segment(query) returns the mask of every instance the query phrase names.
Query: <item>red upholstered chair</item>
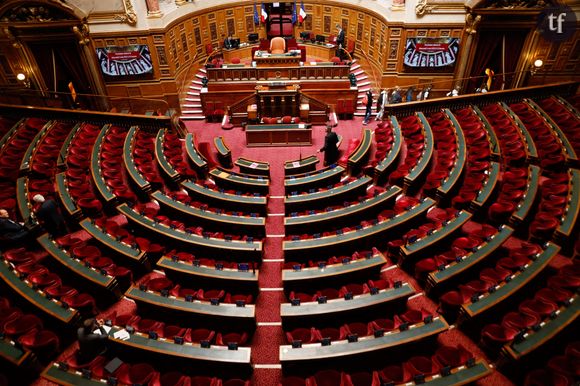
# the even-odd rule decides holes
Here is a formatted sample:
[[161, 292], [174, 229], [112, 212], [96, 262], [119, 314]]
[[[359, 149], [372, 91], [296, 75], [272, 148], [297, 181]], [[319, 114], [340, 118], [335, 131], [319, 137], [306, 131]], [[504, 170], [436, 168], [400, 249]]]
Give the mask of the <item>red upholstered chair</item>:
[[465, 364], [469, 359], [473, 357], [473, 354], [461, 345], [456, 346], [458, 347], [447, 346], [443, 346], [439, 347], [435, 353], [434, 360], [438, 362], [441, 367], [449, 366], [453, 368]]
[[313, 377], [314, 381], [317, 386], [343, 386], [344, 384], [342, 381], [342, 373], [339, 371], [330, 369], [328, 370], [321, 370], [315, 373]]
[[129, 384], [151, 385], [155, 379], [158, 379], [159, 373], [148, 363], [141, 363], [130, 365], [132, 364], [123, 363], [116, 372], [116, 375], [120, 383]]
[[267, 51], [270, 47], [270, 42], [266, 39], [261, 39], [260, 41], [259, 50], [262, 51]]
[[504, 315], [502, 319], [501, 325], [505, 328], [512, 328], [518, 330], [525, 330], [541, 322], [541, 318], [537, 314], [529, 312], [528, 313], [524, 313], [513, 311]]
[[296, 376], [289, 376], [291, 377], [286, 377], [281, 380], [280, 386], [307, 386], [306, 379]]
[[295, 341], [299, 341], [305, 344], [314, 343], [318, 341], [317, 330], [313, 327], [309, 329], [307, 328], [297, 328], [291, 331], [287, 332], [286, 333], [287, 342], [291, 344]]
[[405, 366], [397, 365], [392, 365], [384, 368], [380, 371], [379, 375], [382, 381], [386, 383], [392, 382], [396, 384], [402, 384], [408, 382], [412, 379], [412, 375], [410, 374], [408, 370]]
[[420, 356], [411, 357], [404, 365], [412, 376], [416, 376], [420, 375], [429, 376], [436, 374], [439, 372], [440, 367], [437, 362], [428, 357]]
[[11, 320], [4, 325], [4, 333], [14, 338], [29, 332], [33, 330], [38, 330], [42, 329], [43, 325], [42, 320], [31, 314], [27, 314]]
[[185, 375], [180, 372], [176, 371], [172, 371], [161, 375], [160, 380], [160, 386], [191, 386], [191, 381], [190, 377]]
[[62, 302], [67, 304], [71, 307], [76, 309], [82, 314], [89, 315], [93, 315], [97, 314], [97, 310], [96, 305], [94, 298], [90, 295], [85, 293], [81, 293], [73, 295], [68, 295], [61, 298]]
[[241, 333], [228, 333], [226, 334], [218, 333], [216, 337], [216, 344], [222, 346], [227, 346], [231, 343], [235, 343], [239, 346], [243, 345], [247, 342], [248, 338], [248, 334], [245, 332]]
[[286, 52], [286, 42], [284, 38], [280, 37], [275, 37], [271, 39], [270, 44], [269, 51], [273, 54], [282, 54]]
[[518, 333], [518, 330], [508, 327], [504, 327], [498, 324], [487, 324], [482, 330], [481, 334], [481, 338], [482, 344], [491, 349], [495, 351], [505, 344], [512, 341]]
[[154, 278], [147, 281], [146, 283], [147, 287], [149, 290], [159, 292], [163, 290], [169, 290], [172, 286], [173, 288], [173, 282], [165, 277], [157, 277], [159, 278]]
[[571, 385], [570, 380], [565, 376], [556, 372], [552, 372], [545, 369], [534, 369], [527, 374], [524, 381], [524, 386], [545, 386], [549, 385], [554, 386], [566, 386]]
[[217, 386], [221, 385], [221, 381], [214, 377], [215, 378], [204, 376], [194, 376], [190, 378], [191, 384], [191, 386]]
[[239, 64], [241, 62], [240, 58], [236, 57], [234, 57], [231, 59], [231, 63], [234, 64]]
[[197, 329], [187, 330], [185, 336], [185, 340], [192, 343], [199, 343], [202, 341], [207, 341], [211, 343], [213, 340], [215, 335], [215, 331], [207, 329], [199, 328]]
[[58, 351], [60, 342], [58, 336], [54, 332], [47, 330], [31, 330], [31, 331], [19, 337], [18, 342], [25, 348], [33, 352], [42, 359], [47, 359], [52, 354]]

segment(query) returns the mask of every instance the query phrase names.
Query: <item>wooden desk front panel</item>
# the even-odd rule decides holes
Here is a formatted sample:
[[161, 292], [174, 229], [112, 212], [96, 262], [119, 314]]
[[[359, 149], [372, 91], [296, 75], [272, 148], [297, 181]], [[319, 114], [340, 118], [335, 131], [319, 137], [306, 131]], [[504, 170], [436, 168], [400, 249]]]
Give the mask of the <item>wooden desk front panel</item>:
[[252, 147], [263, 146], [286, 146], [291, 145], [295, 146], [310, 145], [312, 144], [312, 130], [308, 128], [285, 129], [281, 127], [280, 129], [272, 129], [268, 130], [260, 129], [253, 130], [250, 128], [246, 128], [246, 137], [247, 145]]

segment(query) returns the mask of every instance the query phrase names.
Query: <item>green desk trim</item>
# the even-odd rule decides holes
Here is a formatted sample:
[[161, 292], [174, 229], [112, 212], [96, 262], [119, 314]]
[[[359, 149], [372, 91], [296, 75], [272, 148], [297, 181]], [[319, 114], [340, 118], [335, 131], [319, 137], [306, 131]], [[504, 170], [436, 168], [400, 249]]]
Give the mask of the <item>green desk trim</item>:
[[552, 320], [548, 319], [539, 331], [530, 331], [525, 334], [525, 339], [520, 342], [513, 342], [504, 346], [504, 351], [514, 359], [518, 359], [536, 349], [550, 339], [567, 326], [574, 322], [580, 313], [580, 298], [577, 294], [572, 298], [572, 303], [567, 307], [561, 307], [556, 318]]
[[[241, 172], [247, 174], [252, 174], [265, 175], [269, 177], [270, 171], [270, 166], [268, 162], [251, 160], [243, 157], [239, 157], [234, 164], [238, 166]], [[252, 167], [253, 163], [257, 166]]]
[[174, 180], [179, 179], [180, 175], [173, 167], [168, 161], [163, 151], [164, 147], [164, 139], [167, 132], [165, 128], [161, 128], [158, 132], [156, 136], [155, 143], [155, 157], [159, 166], [168, 177]]
[[460, 228], [472, 217], [471, 213], [464, 210], [461, 210], [458, 216], [454, 218], [446, 225], [430, 234], [420, 239], [413, 243], [409, 243], [401, 247], [402, 253], [407, 257], [408, 257], [429, 247], [435, 243], [439, 242]]
[[565, 150], [567, 158], [572, 161], [577, 162], [578, 160], [577, 154], [564, 133], [556, 122], [535, 102], [532, 99], [526, 98], [524, 100], [545, 120], [552, 131], [559, 139], [563, 146]]
[[265, 211], [267, 203], [267, 198], [264, 196], [253, 196], [237, 195], [224, 192], [220, 192], [200, 185], [190, 181], [182, 181], [182, 186], [193, 192], [209, 198], [224, 201], [224, 203], [237, 204], [242, 204], [255, 206], [259, 208], [261, 212]]
[[5, 339], [0, 339], [0, 356], [13, 364], [17, 366], [21, 365], [31, 354], [31, 352], [27, 350], [21, 349], [16, 347], [12, 344], [10, 342], [7, 338], [3, 338]]
[[468, 302], [462, 306], [462, 310], [468, 317], [473, 317], [498, 304], [503, 300], [526, 284], [531, 280], [545, 268], [553, 257], [558, 253], [560, 247], [549, 242], [547, 247], [524, 271], [517, 274], [507, 283], [503, 282], [501, 286], [498, 287], [494, 293], [486, 293], [476, 303]]
[[289, 345], [282, 345], [279, 349], [279, 355], [281, 363], [297, 361], [308, 361], [320, 359], [327, 359], [344, 356], [367, 353], [383, 349], [390, 348], [429, 337], [440, 333], [447, 330], [449, 327], [447, 323], [441, 316], [434, 318], [433, 322], [428, 324], [420, 323], [410, 326], [408, 330], [402, 331], [387, 331], [383, 337], [376, 338], [373, 336], [359, 338], [358, 342], [348, 343], [347, 340], [333, 342], [328, 346], [322, 346], [318, 343], [314, 344], [306, 344], [299, 348], [293, 348]]
[[367, 155], [371, 148], [372, 144], [372, 135], [373, 135], [371, 130], [367, 128], [362, 130], [362, 138], [359, 144], [356, 149], [348, 159], [348, 164], [350, 168], [355, 164], [359, 162]]
[[194, 300], [193, 302], [187, 302], [184, 298], [168, 297], [162, 297], [160, 294], [149, 291], [143, 291], [133, 285], [126, 291], [125, 296], [134, 300], [142, 302], [162, 308], [169, 308], [184, 312], [223, 317], [246, 319], [255, 319], [255, 305], [249, 304], [244, 307], [239, 307], [235, 304], [220, 303], [219, 305], [212, 305], [207, 301]]
[[126, 204], [122, 204], [117, 207], [118, 212], [125, 215], [128, 219], [145, 228], [158, 234], [178, 240], [187, 243], [207, 248], [215, 248], [221, 251], [231, 251], [233, 250], [257, 253], [261, 255], [262, 249], [262, 241], [249, 242], [236, 240], [228, 241], [224, 239], [210, 238], [206, 239], [202, 236], [195, 234], [187, 234], [186, 232], [171, 228], [139, 214], [132, 209]]
[[460, 385], [469, 384], [491, 373], [491, 370], [488, 364], [483, 360], [478, 360], [474, 366], [470, 367], [462, 366], [452, 369], [450, 375], [445, 377], [438, 375], [426, 379], [425, 385], [430, 386], [447, 386], [452, 385], [456, 386]]
[[416, 114], [420, 121], [423, 127], [423, 132], [425, 139], [425, 146], [423, 154], [421, 158], [417, 164], [408, 174], [405, 178], [405, 182], [409, 185], [413, 183], [426, 169], [430, 162], [433, 154], [434, 148], [434, 140], [430, 125], [422, 112], [417, 112]]
[[194, 142], [194, 137], [192, 133], [188, 133], [185, 140], [186, 146], [186, 151], [188, 156], [190, 160], [195, 166], [199, 170], [207, 172], [208, 166], [206, 161], [200, 154], [195, 147]]
[[393, 163], [400, 153], [402, 145], [402, 133], [398, 122], [395, 116], [391, 116], [390, 119], [391, 119], [394, 141], [392, 147], [389, 152], [387, 156], [375, 167], [375, 173], [381, 174], [385, 172], [389, 166]]
[[168, 340], [160, 337], [157, 340], [151, 339], [143, 334], [136, 332], [130, 335], [129, 339], [125, 340], [117, 339], [113, 337], [114, 333], [123, 329], [114, 325], [109, 332], [109, 339], [119, 344], [126, 346], [130, 346], [144, 351], [196, 360], [219, 362], [225, 364], [231, 363], [236, 364], [250, 364], [251, 347], [240, 347], [236, 350], [228, 350], [228, 346], [221, 346], [213, 345], [208, 348], [201, 348], [200, 344], [194, 344], [186, 342], [182, 344], [175, 344], [172, 339]]
[[283, 241], [283, 251], [288, 252], [301, 251], [306, 249], [309, 250], [342, 244], [358, 240], [362, 237], [366, 237], [387, 231], [392, 228], [406, 222], [411, 218], [417, 216], [426, 211], [435, 204], [435, 201], [429, 198], [425, 198], [422, 202], [411, 209], [392, 218], [381, 222], [376, 225], [371, 226], [358, 230], [354, 230], [342, 234], [323, 237], [315, 239], [295, 240], [297, 241], [287, 240]]
[[299, 129], [301, 130], [310, 128], [311, 125], [307, 123], [302, 123], [288, 124], [281, 123], [277, 124], [268, 124], [246, 125], [246, 131], [250, 131], [273, 130], [295, 130]]
[[132, 126], [129, 130], [124, 142], [123, 151], [123, 159], [125, 166], [126, 171], [131, 178], [134, 183], [143, 191], [147, 191], [151, 189], [150, 183], [144, 178], [138, 170], [135, 163], [133, 156], [132, 157], [133, 146], [138, 128], [136, 126]]
[[570, 179], [570, 187], [568, 203], [566, 212], [563, 217], [562, 222], [555, 232], [561, 237], [569, 237], [571, 234], [576, 224], [580, 208], [580, 170], [576, 169], [569, 169]]
[[318, 267], [313, 267], [303, 268], [298, 271], [291, 269], [282, 269], [282, 279], [284, 284], [292, 284], [307, 280], [314, 280], [344, 275], [374, 268], [378, 269], [389, 261], [380, 252], [370, 258], [357, 259], [346, 264], [341, 263], [329, 265], [326, 265], [323, 269]]
[[114, 277], [107, 275], [103, 275], [98, 271], [88, 267], [82, 262], [73, 258], [65, 251], [59, 248], [56, 243], [49, 239], [48, 233], [47, 235], [46, 233], [36, 239], [39, 243], [54, 259], [77, 275], [86, 279], [104, 288], [111, 289], [116, 285], [116, 281]]
[[115, 199], [116, 197], [107, 185], [101, 172], [100, 161], [101, 148], [105, 137], [111, 125], [107, 124], [108, 125], [104, 125], [96, 139], [92, 149], [91, 158], [91, 173], [94, 182], [101, 195], [106, 202], [109, 202]]
[[351, 191], [364, 186], [372, 182], [372, 178], [365, 176], [347, 183], [327, 190], [317, 191], [313, 193], [306, 193], [295, 195], [291, 195], [285, 196], [284, 201], [285, 206], [289, 206], [299, 204], [306, 204], [304, 203], [313, 204], [319, 200], [328, 200], [332, 196], [336, 196], [341, 194], [345, 194]]
[[529, 157], [535, 160], [538, 159], [538, 155], [536, 147], [532, 137], [523, 123], [517, 114], [504, 102], [498, 102], [503, 109], [514, 122], [519, 129], [519, 130], [525, 138], [527, 151]]
[[164, 256], [157, 262], [157, 266], [163, 269], [187, 274], [190, 275], [200, 276], [212, 279], [217, 279], [226, 280], [239, 283], [252, 283], [257, 285], [259, 276], [259, 269], [254, 274], [251, 269], [245, 272], [234, 269], [225, 268], [221, 270], [217, 270], [215, 267], [199, 266], [194, 266], [190, 263], [186, 263], [179, 261], [173, 261], [170, 257]]
[[16, 122], [15, 123], [10, 130], [8, 130], [6, 134], [0, 139], [0, 148], [1, 150], [8, 141], [15, 133], [20, 126], [25, 122], [25, 118], [21, 118]]
[[491, 195], [494, 190], [499, 178], [500, 170], [500, 164], [497, 162], [491, 162], [491, 167], [489, 170], [488, 177], [485, 183], [472, 203], [478, 207], [482, 207], [487, 201]]
[[446, 265], [445, 270], [430, 272], [429, 275], [428, 282], [433, 286], [434, 286], [460, 273], [476, 264], [491, 254], [505, 242], [513, 233], [514, 229], [508, 226], [503, 225], [501, 230], [488, 242], [481, 246], [476, 251], [465, 256], [460, 262], [456, 262]]
[[512, 214], [512, 218], [522, 222], [525, 218], [533, 205], [539, 186], [540, 172], [540, 168], [535, 165], [528, 165], [529, 174], [528, 187], [526, 191], [525, 195], [521, 200], [517, 207], [515, 212]]
[[294, 306], [290, 303], [282, 303], [280, 307], [281, 316], [284, 321], [286, 319], [325, 315], [334, 315], [361, 310], [365, 308], [375, 306], [399, 299], [409, 297], [415, 293], [415, 289], [408, 283], [404, 283], [400, 288], [391, 288], [383, 290], [373, 296], [369, 293], [355, 296], [350, 300], [346, 300], [342, 298], [328, 300], [327, 303], [320, 304], [316, 301], [302, 303], [298, 306]]
[[17, 179], [16, 186], [17, 205], [22, 219], [26, 222], [29, 218], [36, 224], [38, 223], [36, 219], [33, 215], [28, 197], [28, 177], [24, 176]]
[[473, 110], [482, 122], [487, 133], [489, 142], [491, 146], [490, 150], [493, 156], [497, 158], [501, 157], [501, 149], [499, 145], [498, 139], [490, 123], [486, 117], [476, 105], [471, 105], [472, 110]]
[[231, 156], [231, 151], [227, 145], [226, 146], [225, 140], [222, 135], [217, 137], [214, 137], [214, 147], [215, 145], [217, 152], [218, 150], [218, 155], [224, 157]]
[[73, 139], [77, 134], [81, 127], [81, 123], [77, 123], [71, 130], [62, 145], [57, 162], [57, 167], [62, 169], [66, 167], [66, 159], [70, 145]]
[[57, 121], [49, 120], [43, 127], [35, 136], [29, 145], [23, 157], [19, 168], [20, 172], [29, 172], [32, 159], [35, 151], [38, 145], [42, 139], [47, 133], [50, 128], [56, 124]]
[[569, 112], [575, 116], [575, 117], [580, 118], [580, 111], [579, 111], [564, 98], [559, 95], [553, 95]]
[[209, 173], [213, 178], [216, 185], [226, 184], [222, 186], [223, 188], [232, 187], [227, 185], [232, 183], [236, 188], [236, 190], [247, 191], [255, 191], [265, 193], [269, 190], [269, 179], [263, 177], [260, 179], [238, 175], [224, 169], [214, 168]]
[[70, 194], [66, 184], [66, 177], [64, 172], [56, 174], [55, 179], [56, 187], [58, 195], [63, 206], [69, 215], [74, 217], [81, 215], [81, 210], [76, 204], [73, 198]]
[[[317, 156], [312, 155], [305, 158], [297, 160], [287, 161], [286, 160], [284, 164], [285, 176], [289, 176], [295, 174], [300, 174], [304, 173], [301, 169], [312, 167], [312, 171], [314, 171], [317, 165], [320, 161]], [[299, 163], [299, 166], [294, 166], [295, 161]]]
[[438, 195], [445, 196], [452, 190], [462, 174], [465, 167], [466, 159], [466, 150], [467, 148], [463, 131], [457, 119], [449, 109], [444, 109], [445, 112], [455, 128], [455, 133], [457, 145], [457, 156], [453, 168], [446, 179], [437, 189]]
[[96, 225], [92, 223], [92, 220], [87, 218], [83, 220], [79, 223], [80, 226], [96, 239], [110, 248], [136, 261], [142, 262], [145, 258], [146, 252], [141, 251], [130, 246], [120, 241], [118, 241]]
[[67, 371], [63, 371], [59, 369], [57, 363], [52, 363], [43, 371], [41, 375], [42, 377], [59, 385], [70, 386], [103, 386], [107, 384], [96, 379], [88, 379], [83, 377], [80, 371], [71, 370]]
[[204, 220], [216, 222], [216, 225], [231, 224], [243, 227], [249, 227], [253, 229], [261, 229], [265, 232], [265, 227], [266, 221], [265, 217], [233, 216], [235, 215], [219, 214], [214, 212], [201, 210], [201, 209], [187, 205], [182, 202], [172, 199], [160, 191], [156, 191], [151, 194], [151, 197], [157, 200], [162, 204], [172, 208], [181, 212], [185, 215], [187, 215], [203, 219]]
[[330, 180], [334, 178], [339, 177], [345, 172], [345, 168], [338, 165], [332, 168], [321, 169], [312, 173], [312, 174], [305, 176], [301, 176], [297, 177], [293, 176], [289, 176], [285, 178], [284, 185], [287, 192], [293, 189], [297, 189], [301, 187], [308, 186], [324, 181], [328, 178]]
[[61, 303], [55, 300], [50, 300], [41, 294], [41, 293], [29, 286], [15, 274], [9, 266], [9, 263], [5, 261], [0, 261], [0, 275], [7, 284], [22, 297], [37, 308], [65, 323], [69, 323], [78, 316], [78, 311], [72, 308], [65, 309], [61, 305]]
[[[322, 212], [309, 215], [304, 215], [292, 217], [288, 216], [284, 218], [284, 224], [287, 231], [289, 231], [288, 227], [296, 227], [302, 225], [304, 226], [326, 221], [336, 220], [346, 216], [369, 209], [382, 204], [398, 195], [403, 190], [397, 186], [391, 186], [388, 190], [362, 202], [357, 203], [349, 206], [340, 208], [329, 212]], [[354, 181], [356, 182], [370, 177], [363, 177]], [[325, 193], [332, 192], [335, 188], [324, 192]], [[328, 198], [326, 195], [320, 198]], [[367, 183], [363, 181], [365, 185]], [[337, 191], [340, 187], [336, 189]]]

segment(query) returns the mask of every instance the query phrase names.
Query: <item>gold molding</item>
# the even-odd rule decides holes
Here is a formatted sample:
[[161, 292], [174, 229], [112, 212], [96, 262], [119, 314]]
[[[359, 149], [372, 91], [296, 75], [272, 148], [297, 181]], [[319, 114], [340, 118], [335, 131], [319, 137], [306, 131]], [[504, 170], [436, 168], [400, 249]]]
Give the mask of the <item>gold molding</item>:
[[437, 0], [419, 0], [415, 7], [415, 11], [416, 15], [420, 17], [430, 13], [463, 13], [465, 10], [464, 1]]
[[124, 22], [132, 26], [136, 24], [138, 19], [136, 13], [130, 0], [123, 0], [123, 10], [121, 10], [110, 12], [97, 12], [89, 14], [88, 19], [89, 23], [113, 23]]

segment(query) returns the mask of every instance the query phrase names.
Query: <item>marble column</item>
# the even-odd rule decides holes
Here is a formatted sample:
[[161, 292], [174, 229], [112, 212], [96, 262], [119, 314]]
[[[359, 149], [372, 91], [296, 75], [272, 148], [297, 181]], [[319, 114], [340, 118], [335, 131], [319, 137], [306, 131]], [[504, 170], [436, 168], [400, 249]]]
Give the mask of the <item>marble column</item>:
[[160, 10], [159, 4], [159, 0], [146, 0], [147, 10], [148, 10], [147, 17], [152, 17], [150, 18], [156, 17], [160, 17], [162, 16], [162, 12]]

